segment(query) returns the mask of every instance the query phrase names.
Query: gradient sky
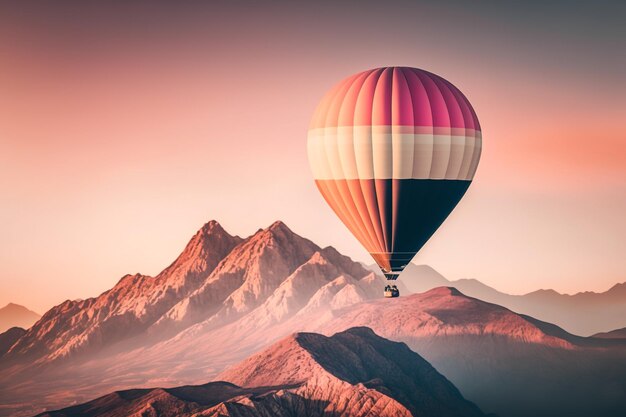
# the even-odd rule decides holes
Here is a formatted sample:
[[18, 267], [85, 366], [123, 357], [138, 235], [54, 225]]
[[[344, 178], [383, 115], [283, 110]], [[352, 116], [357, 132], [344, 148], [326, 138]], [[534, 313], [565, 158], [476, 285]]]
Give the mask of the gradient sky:
[[483, 158], [467, 196], [413, 262], [429, 264], [451, 279], [476, 278], [503, 291], [519, 294], [546, 287], [569, 293], [586, 290], [603, 291], [626, 278], [626, 9], [623, 2], [483, 2], [291, 2], [260, 5], [242, 2], [64, 2], [34, 3], [15, 1], [0, 4], [0, 305], [13, 301], [42, 312], [65, 299], [92, 297], [111, 287], [125, 273], [157, 274], [177, 256], [188, 240], [207, 220], [216, 219], [231, 233], [246, 236], [278, 219], [320, 245], [332, 245], [359, 261], [373, 262], [329, 209], [313, 184], [306, 154], [306, 132], [312, 112], [324, 93], [345, 76], [373, 67], [392, 65], [416, 66], [439, 74], [460, 88], [473, 104], [483, 127]]

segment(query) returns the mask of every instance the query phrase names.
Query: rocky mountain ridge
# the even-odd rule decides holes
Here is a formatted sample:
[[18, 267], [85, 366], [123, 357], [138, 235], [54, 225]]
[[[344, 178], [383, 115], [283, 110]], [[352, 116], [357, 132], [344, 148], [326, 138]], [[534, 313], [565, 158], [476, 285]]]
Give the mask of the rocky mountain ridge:
[[[153, 371], [175, 372], [174, 377], [182, 380], [206, 380], [213, 371], [196, 367], [189, 362], [180, 370], [171, 366], [171, 359], [193, 354], [199, 346], [192, 342], [200, 334], [210, 336], [231, 324], [245, 320], [272, 325], [283, 321], [305, 309], [310, 312], [326, 308], [326, 302], [338, 307], [362, 301], [378, 295], [381, 287], [379, 279], [372, 273], [330, 247], [322, 248], [292, 232], [284, 223], [278, 221], [244, 239], [229, 234], [214, 220], [203, 226], [192, 238], [180, 256], [155, 278], [138, 274], [125, 276], [110, 290], [97, 297], [79, 301], [67, 301], [51, 309], [31, 328], [14, 342], [0, 360], [0, 388], [13, 400], [21, 397], [13, 391], [11, 384], [17, 380], [25, 380], [29, 388], [24, 387], [23, 395], [26, 399], [37, 388], [43, 404], [45, 395], [54, 400], [54, 390], [61, 386], [73, 387], [77, 378], [92, 378], [93, 372], [102, 372], [107, 382], [101, 390], [130, 383], [143, 375], [148, 382]], [[250, 342], [247, 350], [231, 355], [218, 355], [226, 366], [274, 340], [269, 338]], [[146, 369], [145, 358], [154, 358], [154, 369]], [[37, 382], [28, 378], [37, 374]], [[67, 372], [65, 367], [71, 367], [74, 372]], [[92, 395], [92, 390], [82, 395]]]
[[367, 326], [390, 340], [401, 341], [425, 358], [458, 387], [465, 396], [485, 410], [505, 417], [529, 415], [552, 417], [555, 409], [603, 416], [622, 416], [614, 411], [623, 406], [625, 352], [621, 339], [584, 338], [570, 334], [557, 326], [466, 295], [457, 289], [445, 287], [395, 299], [381, 298], [382, 279], [331, 247], [321, 248], [277, 222], [245, 239], [229, 236], [216, 222], [210, 222], [196, 234], [175, 262], [155, 278], [133, 275], [124, 277], [114, 288], [93, 299], [65, 303], [48, 312], [37, 324], [13, 343], [6, 355], [0, 357], [0, 415], [24, 416], [36, 414], [42, 409], [80, 402], [112, 391], [141, 386], [170, 387], [205, 383], [227, 368], [292, 333], [306, 331], [330, 335], [352, 327]]
[[461, 416], [468, 417], [485, 416], [476, 406], [463, 398], [456, 388], [425, 361], [403, 344], [389, 341], [378, 336], [366, 328], [353, 328], [329, 337], [312, 333], [298, 333], [287, 337], [223, 373], [219, 378], [237, 382], [237, 384], [219, 381], [197, 386], [186, 386], [175, 388], [137, 389], [115, 392], [84, 404], [42, 414], [49, 417], [75, 416], [128, 417], [154, 415], [165, 417], [205, 416], [238, 417], [324, 416], [351, 417], [371, 416], [386, 417], [436, 416], [445, 417]]

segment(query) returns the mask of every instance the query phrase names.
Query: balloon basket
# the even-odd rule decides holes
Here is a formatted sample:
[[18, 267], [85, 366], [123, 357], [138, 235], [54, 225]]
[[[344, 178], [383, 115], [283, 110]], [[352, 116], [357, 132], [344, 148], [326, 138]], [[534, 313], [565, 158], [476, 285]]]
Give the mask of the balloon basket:
[[399, 297], [399, 292], [398, 288], [394, 285], [389, 285], [385, 287], [384, 296], [386, 298], [392, 298]]

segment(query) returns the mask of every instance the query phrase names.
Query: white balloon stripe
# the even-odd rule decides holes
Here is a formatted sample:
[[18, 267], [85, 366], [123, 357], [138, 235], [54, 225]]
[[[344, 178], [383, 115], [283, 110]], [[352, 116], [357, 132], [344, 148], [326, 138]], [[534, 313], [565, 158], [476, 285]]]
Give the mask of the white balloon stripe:
[[481, 132], [468, 129], [456, 130], [449, 134], [440, 130], [435, 133], [409, 133], [409, 128], [400, 126], [348, 126], [311, 129], [308, 135], [308, 147], [309, 159], [315, 179], [431, 179], [472, 180], [481, 154]]

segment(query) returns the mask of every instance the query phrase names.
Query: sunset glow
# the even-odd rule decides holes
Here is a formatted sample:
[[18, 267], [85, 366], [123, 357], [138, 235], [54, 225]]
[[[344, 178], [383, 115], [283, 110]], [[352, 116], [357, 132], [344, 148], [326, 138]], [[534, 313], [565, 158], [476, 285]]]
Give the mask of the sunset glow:
[[[197, 229], [214, 218], [229, 232], [244, 237], [280, 218], [297, 233], [369, 264], [374, 262], [319, 196], [307, 160], [307, 131], [314, 109], [326, 91], [348, 75], [379, 66], [404, 65], [430, 70], [453, 83], [469, 98], [480, 119], [483, 139], [482, 159], [471, 188], [453, 213], [413, 261], [428, 264], [450, 279], [476, 278], [502, 291], [518, 294], [548, 287], [561, 292], [602, 291], [626, 279], [626, 79], [626, 36], [620, 19], [593, 19], [593, 11], [571, 6], [524, 9], [521, 4], [484, 11], [477, 5], [453, 8], [408, 3], [378, 19], [376, 2], [368, 6], [282, 4], [265, 7], [193, 2], [175, 9], [168, 3], [93, 5], [60, 2], [36, 10], [17, 2], [0, 5], [0, 123], [0, 306], [15, 301], [41, 313], [66, 299], [96, 296], [128, 273], [156, 274], [171, 262]], [[518, 21], [529, 14], [538, 21], [532, 30]], [[555, 27], [549, 16], [568, 15]]]

